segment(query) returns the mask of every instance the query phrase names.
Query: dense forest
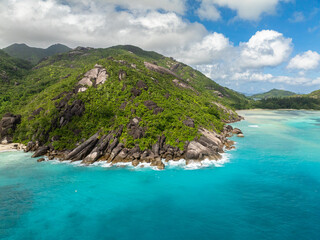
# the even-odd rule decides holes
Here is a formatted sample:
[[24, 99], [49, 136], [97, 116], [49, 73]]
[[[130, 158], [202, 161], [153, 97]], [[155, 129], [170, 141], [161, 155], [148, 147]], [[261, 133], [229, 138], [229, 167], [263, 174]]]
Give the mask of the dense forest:
[[253, 105], [255, 108], [270, 109], [309, 109], [320, 110], [320, 99], [310, 97], [306, 96], [300, 96], [298, 97], [292, 97], [274, 98], [270, 98], [264, 99], [257, 101], [255, 101]]

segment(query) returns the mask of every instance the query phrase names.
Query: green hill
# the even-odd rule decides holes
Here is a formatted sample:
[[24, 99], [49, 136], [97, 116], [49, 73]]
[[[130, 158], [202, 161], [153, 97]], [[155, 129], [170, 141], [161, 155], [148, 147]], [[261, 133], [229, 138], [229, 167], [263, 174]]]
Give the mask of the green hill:
[[289, 91], [281, 90], [277, 89], [273, 89], [269, 91], [264, 93], [252, 95], [250, 98], [255, 99], [259, 99], [276, 98], [288, 97], [291, 96], [296, 95], [296, 93]]
[[31, 69], [32, 65], [28, 62], [27, 61], [11, 57], [6, 53], [4, 51], [0, 50], [0, 81], [1, 85], [8, 84], [12, 84], [16, 81], [18, 83], [20, 78], [25, 76], [27, 72]]
[[315, 90], [317, 91], [314, 91], [309, 94], [307, 94], [307, 96], [313, 98], [320, 99], [320, 90]]
[[[23, 78], [21, 84], [8, 89], [3, 95], [7, 101], [0, 101], [0, 116], [11, 117], [6, 112], [22, 115], [21, 122], [12, 135], [15, 141], [26, 143], [31, 141], [38, 146], [50, 146], [50, 154], [53, 150], [66, 151], [85, 145], [87, 149], [65, 157], [78, 160], [85, 158], [90, 151], [101, 149], [101, 145], [106, 141], [106, 152], [101, 152], [97, 155], [113, 161], [112, 154], [119, 154], [132, 160], [147, 159], [151, 154], [156, 160], [158, 155], [164, 158], [179, 158], [183, 156], [190, 158], [200, 159], [208, 156], [219, 156], [218, 151], [222, 151], [222, 145], [226, 143], [224, 123], [239, 120], [238, 115], [234, 112], [233, 108], [247, 108], [251, 102], [242, 95], [221, 86], [211, 80], [201, 73], [184, 64], [154, 52], [148, 52], [133, 46], [117, 46], [106, 49], [77, 48], [70, 52], [53, 56], [41, 62]], [[114, 147], [119, 147], [119, 152], [113, 153]], [[133, 158], [133, 151], [139, 152]], [[93, 142], [98, 145], [92, 147]]]
[[23, 59], [28, 61], [32, 63], [32, 64], [36, 64], [42, 59], [46, 57], [52, 56], [56, 54], [63, 53], [67, 52], [71, 50], [70, 48], [64, 45], [60, 44], [56, 44], [51, 46], [46, 49], [30, 47], [25, 44], [13, 44], [3, 49], [3, 51], [13, 57]]

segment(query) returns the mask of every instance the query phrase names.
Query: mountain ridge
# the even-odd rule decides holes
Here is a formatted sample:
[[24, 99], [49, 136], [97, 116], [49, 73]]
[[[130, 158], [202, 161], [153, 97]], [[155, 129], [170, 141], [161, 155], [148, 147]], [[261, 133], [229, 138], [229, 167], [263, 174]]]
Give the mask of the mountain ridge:
[[266, 92], [252, 95], [251, 94], [250, 98], [255, 99], [263, 99], [272, 98], [287, 97], [292, 96], [297, 94], [295, 93], [290, 91], [277, 89], [272, 89]]
[[15, 43], [3, 49], [2, 50], [8, 54], [13, 57], [18, 58], [29, 61], [33, 64], [36, 64], [42, 59], [56, 54], [68, 52], [72, 49], [62, 44], [54, 44], [46, 48], [31, 47], [24, 43], [21, 44]]

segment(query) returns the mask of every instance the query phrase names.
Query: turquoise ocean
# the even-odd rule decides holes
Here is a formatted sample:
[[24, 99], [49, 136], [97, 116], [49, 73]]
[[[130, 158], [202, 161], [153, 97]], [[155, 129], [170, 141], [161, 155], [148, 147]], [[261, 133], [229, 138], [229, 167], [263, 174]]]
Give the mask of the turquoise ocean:
[[133, 239], [163, 240], [168, 239], [219, 239], [256, 240], [265, 239], [276, 240], [295, 239], [299, 240], [320, 239], [320, 112], [312, 111], [271, 111], [253, 110], [239, 112], [247, 119], [231, 125], [241, 128], [244, 133], [244, 138], [232, 137], [237, 142], [236, 149], [226, 153], [222, 161], [214, 164], [206, 163], [202, 166], [192, 165], [185, 169], [182, 163], [169, 165], [164, 172], [146, 168], [96, 166], [86, 167], [75, 164], [48, 161], [40, 163], [30, 157], [31, 153], [15, 152], [0, 152], [0, 239], [33, 239], [37, 240], [66, 239], [108, 239], [112, 240]]

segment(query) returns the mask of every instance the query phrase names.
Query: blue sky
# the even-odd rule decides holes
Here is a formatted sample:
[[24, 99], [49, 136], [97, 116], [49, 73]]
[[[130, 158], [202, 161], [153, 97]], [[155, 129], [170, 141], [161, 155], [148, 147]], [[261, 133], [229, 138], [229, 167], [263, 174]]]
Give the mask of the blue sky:
[[46, 47], [55, 43], [62, 43], [72, 47], [80, 46], [105, 47], [121, 44], [132, 44], [147, 50], [154, 50], [167, 56], [171, 56], [201, 71], [209, 77], [220, 84], [244, 93], [254, 93], [266, 91], [275, 88], [291, 90], [300, 93], [306, 93], [320, 88], [320, 0], [198, 0], [194, 1], [186, 0], [95, 0], [0, 0], [0, 48], [5, 47], [13, 43], [26, 43], [31, 46]]

